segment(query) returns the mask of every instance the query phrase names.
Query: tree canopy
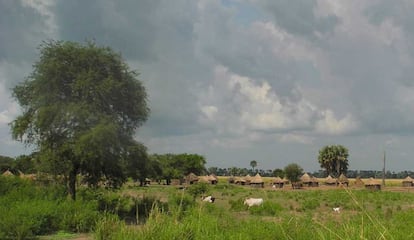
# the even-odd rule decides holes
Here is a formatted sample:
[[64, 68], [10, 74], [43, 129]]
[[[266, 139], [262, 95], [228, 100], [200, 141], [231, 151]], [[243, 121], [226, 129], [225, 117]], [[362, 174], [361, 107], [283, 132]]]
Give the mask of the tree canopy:
[[292, 183], [298, 182], [300, 177], [303, 173], [303, 169], [297, 164], [295, 163], [293, 163], [288, 165], [284, 168], [284, 172], [287, 179]]
[[328, 175], [330, 174], [336, 177], [337, 177], [342, 173], [346, 173], [348, 169], [348, 159], [349, 155], [348, 153], [348, 149], [341, 145], [327, 145], [329, 146], [324, 146], [319, 152], [318, 161], [320, 164], [321, 168], [325, 169]]
[[121, 184], [126, 178], [125, 167], [125, 157], [130, 149], [139, 145], [133, 138], [136, 129], [146, 121], [149, 113], [145, 88], [138, 79], [138, 73], [129, 69], [120, 54], [114, 52], [111, 48], [98, 46], [92, 42], [82, 44], [74, 42], [51, 40], [40, 44], [40, 58], [33, 66], [33, 70], [26, 80], [13, 88], [13, 95], [22, 108], [22, 114], [11, 123], [12, 134], [13, 138], [35, 146], [41, 160], [56, 169], [56, 174], [62, 174], [68, 176], [69, 194], [75, 199], [75, 191], [76, 175], [81, 173], [89, 184], [95, 185], [104, 178], [114, 186]]
[[255, 166], [256, 168], [258, 164], [256, 160], [252, 160], [250, 163], [251, 168], [252, 166], [252, 170], [254, 173]]
[[205, 167], [206, 161], [204, 157], [197, 154], [193, 154], [184, 153], [180, 154], [154, 154], [149, 157], [154, 161], [158, 162], [161, 167], [162, 175], [161, 173], [163, 179], [166, 179], [168, 185], [172, 179], [178, 179], [183, 177], [191, 173], [198, 175], [204, 174], [206, 171]]

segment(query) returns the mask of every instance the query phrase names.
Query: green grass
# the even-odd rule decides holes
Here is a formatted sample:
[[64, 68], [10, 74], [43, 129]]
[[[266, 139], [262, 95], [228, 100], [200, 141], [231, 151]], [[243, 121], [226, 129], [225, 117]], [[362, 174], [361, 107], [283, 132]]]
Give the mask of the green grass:
[[[176, 186], [153, 185], [149, 187], [138, 187], [130, 184], [118, 191], [80, 189], [76, 203], [67, 199], [64, 191], [58, 186], [41, 187], [28, 182], [15, 179], [0, 178], [0, 238], [25, 239], [41, 236], [40, 239], [77, 239], [77, 232], [85, 232], [97, 239], [266, 239], [414, 239], [414, 232], [409, 222], [414, 216], [414, 196], [413, 192], [371, 191], [363, 189], [332, 188], [323, 190], [318, 188], [295, 190], [289, 188], [273, 190], [269, 188], [261, 189], [222, 183], [202, 189], [205, 195], [212, 195], [217, 198], [214, 204], [202, 202], [199, 196], [192, 191], [180, 189]], [[248, 208], [242, 204], [245, 197], [260, 197], [265, 200], [262, 206]], [[341, 207], [341, 213], [333, 213], [332, 207]], [[197, 190], [196, 186], [189, 189]]]

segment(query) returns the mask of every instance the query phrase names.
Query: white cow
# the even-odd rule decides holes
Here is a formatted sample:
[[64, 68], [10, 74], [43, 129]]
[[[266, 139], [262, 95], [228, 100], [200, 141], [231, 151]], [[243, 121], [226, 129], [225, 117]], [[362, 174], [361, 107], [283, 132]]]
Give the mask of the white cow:
[[246, 200], [245, 198], [244, 205], [248, 205], [249, 208], [253, 206], [259, 206], [263, 204], [263, 198], [247, 198]]
[[337, 213], [340, 213], [340, 207], [337, 207], [333, 208], [333, 211]]
[[209, 196], [202, 198], [203, 203], [204, 202], [207, 202], [214, 203], [215, 199], [215, 197]]

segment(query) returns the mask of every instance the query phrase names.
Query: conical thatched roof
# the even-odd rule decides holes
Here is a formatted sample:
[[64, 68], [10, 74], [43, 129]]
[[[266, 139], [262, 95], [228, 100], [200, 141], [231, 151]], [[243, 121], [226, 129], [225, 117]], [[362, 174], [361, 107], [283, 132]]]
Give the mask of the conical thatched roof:
[[14, 176], [14, 175], [11, 171], [7, 170], [4, 172], [3, 172], [2, 176]]
[[186, 180], [189, 181], [198, 181], [199, 177], [198, 179], [198, 176], [193, 173], [191, 173], [187, 175]]
[[251, 179], [251, 183], [257, 184], [261, 184], [265, 182], [263, 180], [259, 173], [258, 173]]
[[252, 178], [248, 173], [248, 175], [244, 177], [244, 179], [246, 182], [250, 182], [252, 179]]
[[212, 174], [211, 174], [208, 176], [210, 182], [211, 181], [218, 181], [218, 179], [216, 175]]
[[239, 177], [235, 177], [234, 182], [238, 183], [241, 182], [239, 183], [245, 182], [247, 181], [243, 178]]
[[363, 186], [364, 184], [364, 183], [360, 177], [358, 176], [355, 180], [355, 185], [359, 186]]
[[284, 183], [285, 181], [279, 177], [277, 177], [273, 179], [272, 182], [273, 183]]
[[414, 179], [413, 179], [409, 176], [406, 177], [406, 178], [401, 181], [404, 182], [411, 182], [411, 184], [414, 180]]
[[336, 179], [334, 178], [330, 175], [328, 175], [328, 176], [325, 180], [325, 182], [329, 184], [333, 184], [336, 183]]
[[349, 181], [347, 177], [342, 173], [339, 177], [338, 180], [340, 183], [349, 183]]
[[208, 183], [210, 180], [209, 176], [201, 176], [199, 177], [198, 178], [198, 182], [201, 182]]
[[318, 183], [319, 181], [316, 177], [312, 176], [311, 178], [311, 182]]
[[365, 184], [366, 186], [375, 185], [381, 185], [380, 181], [377, 180], [371, 177]]
[[312, 180], [309, 174], [305, 173], [306, 174], [303, 174], [300, 178], [301, 181], [305, 183], [310, 182], [312, 182]]

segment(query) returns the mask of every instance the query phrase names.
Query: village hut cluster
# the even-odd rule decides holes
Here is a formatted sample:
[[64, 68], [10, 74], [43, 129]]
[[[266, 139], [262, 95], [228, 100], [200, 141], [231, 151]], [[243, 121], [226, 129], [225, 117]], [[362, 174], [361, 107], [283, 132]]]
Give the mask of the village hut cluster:
[[263, 188], [264, 186], [264, 181], [258, 172], [254, 177], [250, 176], [249, 174], [244, 177], [233, 177], [233, 176], [228, 178], [228, 182], [232, 184], [245, 185], [249, 185], [255, 187]]
[[216, 175], [213, 174], [204, 176], [197, 176], [196, 174], [192, 173], [191, 173], [187, 175], [185, 179], [186, 184], [191, 185], [200, 182], [211, 184], [212, 184], [214, 185], [218, 183], [218, 179]]
[[[292, 188], [313, 187], [319, 187], [321, 182], [327, 186], [339, 186], [348, 187], [350, 183], [349, 179], [342, 173], [337, 179], [329, 175], [324, 179], [319, 179], [305, 172], [300, 178], [300, 181], [296, 183], [292, 183]], [[218, 183], [218, 177], [213, 174], [202, 176], [198, 176], [193, 173], [191, 173], [181, 180], [174, 182], [174, 178], [171, 183], [173, 185], [181, 185], [183, 182], [189, 185], [197, 183], [206, 183], [214, 185]], [[236, 177], [232, 176], [227, 179], [230, 184], [247, 185], [254, 187], [261, 188], [265, 187], [265, 182], [259, 173], [254, 176], [247, 175], [244, 177]], [[365, 180], [365, 183], [359, 176], [351, 183], [356, 187], [364, 187], [371, 190], [381, 190], [382, 184], [378, 179], [372, 178]], [[275, 177], [270, 180], [270, 185], [276, 189], [282, 189], [289, 181], [285, 178]], [[20, 171], [16, 174], [9, 170], [6, 170], [0, 175], [5, 176], [16, 176], [33, 180], [37, 179], [35, 174], [25, 174]], [[402, 180], [402, 187], [414, 187], [414, 179], [408, 176]], [[149, 186], [151, 180], [147, 178], [145, 180], [145, 185]]]

